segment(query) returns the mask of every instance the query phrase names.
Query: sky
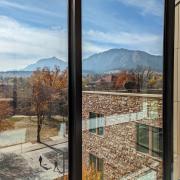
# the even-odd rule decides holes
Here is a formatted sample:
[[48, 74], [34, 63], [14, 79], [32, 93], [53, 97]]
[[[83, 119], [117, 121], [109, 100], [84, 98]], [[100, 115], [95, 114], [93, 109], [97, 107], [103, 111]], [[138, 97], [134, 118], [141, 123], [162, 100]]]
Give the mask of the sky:
[[[67, 54], [68, 50], [67, 45], [67, 0], [0, 0], [0, 71], [3, 71], [16, 69], [18, 70], [23, 68], [28, 65], [33, 63], [40, 59], [55, 56], [67, 62]], [[160, 55], [162, 54], [163, 32], [163, 0], [91, 0], [83, 0], [82, 12], [83, 44], [83, 58], [87, 57], [93, 54], [108, 50], [114, 48], [125, 48], [135, 50], [142, 50], [151, 54]]]

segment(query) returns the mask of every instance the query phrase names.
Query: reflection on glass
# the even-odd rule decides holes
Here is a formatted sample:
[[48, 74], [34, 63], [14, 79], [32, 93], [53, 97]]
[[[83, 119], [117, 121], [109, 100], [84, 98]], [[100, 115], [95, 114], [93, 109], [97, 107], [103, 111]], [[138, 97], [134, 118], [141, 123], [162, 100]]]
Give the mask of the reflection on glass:
[[137, 125], [137, 150], [142, 152], [146, 152], [145, 153], [149, 152], [149, 127], [145, 125]]
[[16, 0], [9, 0], [7, 1], [0, 1], [0, 59], [0, 179], [55, 179], [68, 176], [68, 149], [67, 145], [68, 135], [68, 131], [67, 126], [68, 122], [67, 101], [67, 36], [67, 0], [58, 1], [54, 0], [53, 2], [49, 0], [43, 1], [32, 0], [28, 1]]
[[162, 128], [157, 128], [153, 127], [152, 130], [152, 149], [153, 153], [152, 151], [153, 156], [162, 157], [163, 147], [163, 139]]
[[162, 55], [163, 45], [163, 13], [164, 5], [162, 0], [151, 1], [150, 5], [147, 1], [134, 2], [129, 0], [106, 1], [100, 0], [84, 0], [82, 8], [83, 52], [82, 67], [82, 86], [83, 90], [82, 95], [82, 113], [83, 117], [82, 122], [83, 127], [82, 131], [83, 143], [82, 148], [83, 170], [83, 179], [85, 180], [92, 177], [96, 180], [101, 179], [107, 180], [114, 179], [131, 180], [129, 179], [150, 180], [158, 180], [163, 178], [162, 164], [163, 146], [162, 111], [163, 66], [163, 59]]

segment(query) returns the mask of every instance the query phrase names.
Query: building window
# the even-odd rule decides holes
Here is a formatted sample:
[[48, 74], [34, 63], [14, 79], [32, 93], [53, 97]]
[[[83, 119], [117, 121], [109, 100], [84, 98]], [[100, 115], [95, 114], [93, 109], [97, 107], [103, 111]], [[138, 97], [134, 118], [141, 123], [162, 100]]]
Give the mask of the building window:
[[100, 172], [100, 176], [102, 180], [103, 178], [103, 171], [104, 167], [103, 169], [104, 163], [103, 159], [97, 157], [92, 154], [89, 154], [89, 165], [93, 167], [99, 174]]
[[104, 116], [103, 114], [93, 113], [95, 112], [90, 112], [89, 115], [89, 132], [99, 135], [103, 135], [104, 133]]
[[147, 153], [149, 152], [149, 127], [146, 125], [142, 125], [138, 124], [137, 127], [137, 150], [142, 152]]
[[163, 135], [162, 128], [158, 128], [152, 127], [152, 154], [153, 156], [162, 157], [163, 147]]
[[162, 128], [160, 128], [149, 126], [142, 124], [137, 124], [137, 151], [144, 152], [142, 153], [147, 153], [155, 157], [162, 157], [163, 143], [163, 137]]

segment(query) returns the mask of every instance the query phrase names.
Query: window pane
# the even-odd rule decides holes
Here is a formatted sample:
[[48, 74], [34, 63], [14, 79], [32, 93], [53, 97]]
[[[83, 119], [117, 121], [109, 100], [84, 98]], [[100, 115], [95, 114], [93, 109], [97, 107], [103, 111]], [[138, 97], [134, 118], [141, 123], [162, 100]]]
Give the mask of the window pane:
[[[162, 128], [163, 121], [162, 117], [163, 101], [162, 93], [163, 87], [163, 43], [164, 1], [160, 0], [143, 1], [123, 0], [83, 0], [82, 3], [82, 63], [82, 105], [82, 123], [83, 127], [82, 132], [82, 152], [83, 166], [89, 172], [88, 165], [90, 160], [89, 153], [96, 155], [97, 161], [103, 160], [103, 169], [102, 176], [105, 180], [114, 179], [147, 179], [160, 180], [163, 176], [163, 159], [155, 154], [162, 154], [162, 147], [160, 152], [156, 152], [157, 148], [162, 144], [162, 139], [152, 132], [152, 128]], [[91, 173], [85, 173], [87, 178], [91, 178]], [[96, 113], [90, 116], [90, 112]]]
[[67, 13], [68, 0], [46, 0], [42, 1], [34, 0], [10, 0], [6, 1], [0, 1], [0, 87], [0, 173], [0, 179], [56, 179], [68, 174], [68, 95], [67, 97], [68, 88], [67, 84], [68, 78], [67, 69], [68, 71], [68, 62]]
[[104, 125], [105, 121], [103, 115], [102, 114], [98, 114], [97, 117], [97, 125], [98, 123], [97, 134], [99, 135], [103, 135], [104, 133]]
[[97, 161], [98, 172], [99, 171], [103, 171], [103, 160], [98, 158]]
[[97, 161], [97, 170], [99, 174], [100, 179], [99, 177], [99, 179], [103, 180], [103, 165], [104, 163], [102, 159], [98, 158]]
[[96, 157], [94, 155], [90, 154], [89, 157], [90, 166], [91, 166], [96, 169], [97, 167]]
[[96, 123], [97, 123], [96, 117], [97, 117], [96, 113], [90, 112], [89, 115], [89, 131], [92, 133], [96, 133], [96, 127], [97, 127]]
[[142, 152], [147, 153], [149, 152], [149, 127], [145, 125], [143, 125], [137, 124], [137, 150]]
[[154, 156], [157, 156], [162, 157], [162, 150], [163, 146], [162, 137], [163, 137], [162, 133], [162, 129], [158, 128], [153, 128], [152, 131], [152, 151], [154, 152], [152, 152]]

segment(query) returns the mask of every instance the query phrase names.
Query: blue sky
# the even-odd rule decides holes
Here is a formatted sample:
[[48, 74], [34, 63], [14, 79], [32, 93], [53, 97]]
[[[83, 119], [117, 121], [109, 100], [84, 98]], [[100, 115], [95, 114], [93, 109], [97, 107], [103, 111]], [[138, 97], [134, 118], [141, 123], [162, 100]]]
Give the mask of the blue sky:
[[[67, 0], [0, 0], [0, 70], [21, 69], [27, 65], [35, 62], [39, 59], [55, 56], [64, 60], [67, 61]], [[163, 4], [163, 0], [92, 0], [83, 0], [83, 57], [87, 57], [93, 54], [113, 48], [123, 48], [143, 50], [152, 54], [162, 54]]]

